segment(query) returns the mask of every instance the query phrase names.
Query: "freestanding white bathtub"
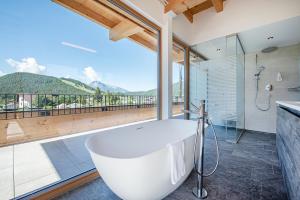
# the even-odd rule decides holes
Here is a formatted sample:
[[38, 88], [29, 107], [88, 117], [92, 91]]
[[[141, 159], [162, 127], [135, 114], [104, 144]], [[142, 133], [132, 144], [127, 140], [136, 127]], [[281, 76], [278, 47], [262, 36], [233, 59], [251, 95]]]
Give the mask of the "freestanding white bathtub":
[[[92, 135], [86, 140], [86, 146], [90, 153], [94, 163], [105, 183], [109, 186], [111, 190], [121, 198], [127, 200], [157, 200], [163, 198], [172, 192], [183, 183], [190, 173], [193, 167], [193, 144], [197, 125], [195, 121], [170, 119], [170, 120], [155, 121], [106, 131]], [[176, 185], [172, 185], [170, 175], [171, 171], [168, 146], [167, 145], [184, 139], [185, 155], [186, 173]]]

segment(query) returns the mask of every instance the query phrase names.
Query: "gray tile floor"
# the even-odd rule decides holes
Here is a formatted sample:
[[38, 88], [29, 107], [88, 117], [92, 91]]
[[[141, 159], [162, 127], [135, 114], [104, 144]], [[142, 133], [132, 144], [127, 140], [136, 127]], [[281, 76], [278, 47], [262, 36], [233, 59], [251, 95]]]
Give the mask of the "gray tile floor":
[[[220, 164], [215, 174], [209, 177], [204, 179], [204, 185], [208, 192], [208, 200], [218, 199], [222, 200], [226, 199], [231, 200], [255, 200], [270, 200], [285, 200], [287, 197], [278, 160], [275, 143], [275, 134], [269, 134], [255, 133], [245, 132], [241, 138], [239, 144], [232, 144], [225, 142], [222, 136], [219, 143], [221, 148]], [[101, 178], [100, 178], [88, 184], [67, 193], [56, 200], [71, 200], [75, 199], [100, 200], [115, 200], [120, 199], [110, 191]], [[196, 200], [191, 191], [196, 184], [196, 173], [191, 173], [190, 177], [174, 192], [164, 199], [166, 200]], [[205, 168], [209, 170], [214, 166], [215, 158], [215, 148], [214, 143], [209, 132], [206, 142], [206, 149]]]

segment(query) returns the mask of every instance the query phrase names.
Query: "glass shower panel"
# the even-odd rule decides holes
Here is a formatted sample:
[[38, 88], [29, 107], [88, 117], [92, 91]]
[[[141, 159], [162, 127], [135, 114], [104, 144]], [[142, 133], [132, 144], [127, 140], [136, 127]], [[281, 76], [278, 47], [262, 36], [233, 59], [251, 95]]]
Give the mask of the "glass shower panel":
[[[244, 128], [244, 54], [241, 46], [238, 40], [237, 36], [230, 36], [216, 42], [206, 43], [198, 49], [209, 51], [212, 45], [218, 44], [223, 47], [222, 52], [213, 54], [209, 54], [210, 56], [208, 60], [195, 62], [191, 62], [190, 79], [190, 102], [197, 105], [201, 99], [205, 99], [208, 113], [218, 133], [219, 138], [232, 142], [237, 142]], [[210, 128], [207, 128], [208, 132], [210, 132]]]
[[237, 100], [236, 108], [237, 110], [237, 132], [238, 132], [236, 140], [238, 141], [245, 128], [245, 54], [239, 39], [237, 36], [236, 39], [237, 43], [236, 48], [236, 56], [237, 54], [236, 64], [237, 84], [236, 82], [237, 88], [237, 93], [238, 95], [236, 96]]
[[208, 97], [207, 101], [209, 116], [212, 120], [213, 124], [217, 126], [219, 130], [223, 132], [222, 135], [224, 139], [232, 141], [235, 140], [236, 136], [235, 121], [236, 123], [236, 93], [235, 70], [232, 64], [232, 59], [233, 58], [229, 57], [225, 59], [209, 60], [210, 65], [208, 71]]
[[[208, 66], [208, 62], [204, 62], [197, 60], [191, 60], [190, 63], [190, 102], [197, 106], [199, 106], [200, 100], [207, 100], [207, 90]], [[191, 114], [190, 118], [192, 119], [196, 119], [196, 115]]]

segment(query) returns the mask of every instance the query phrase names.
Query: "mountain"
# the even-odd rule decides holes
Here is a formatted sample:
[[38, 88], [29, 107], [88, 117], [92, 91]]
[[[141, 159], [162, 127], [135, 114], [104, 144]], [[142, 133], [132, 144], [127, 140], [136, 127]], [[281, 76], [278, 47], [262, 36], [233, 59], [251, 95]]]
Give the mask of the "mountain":
[[152, 90], [142, 91], [137, 91], [131, 92], [127, 92], [126, 95], [131, 95], [140, 96], [138, 95], [143, 96], [156, 96], [157, 94], [157, 90], [155, 89], [150, 89]]
[[[44, 94], [64, 94], [83, 95], [94, 94], [96, 87], [99, 87], [102, 92], [120, 93], [128, 95], [135, 95], [154, 96], [158, 93], [156, 89], [145, 91], [129, 92], [128, 90], [118, 87], [106, 84], [99, 81], [95, 81], [88, 85], [77, 80], [69, 78], [58, 78], [50, 76], [21, 72], [15, 72], [17, 73], [8, 74], [0, 77], [0, 94], [16, 94], [21, 93]], [[179, 82], [173, 84], [173, 96], [179, 96]]]
[[99, 81], [94, 81], [89, 84], [89, 86], [90, 86], [95, 89], [95, 88], [99, 87], [99, 89], [103, 92], [119, 93], [128, 93], [129, 91], [123, 88], [119, 87], [106, 84], [103, 83]]
[[85, 91], [89, 93], [94, 93], [95, 91], [96, 90], [92, 87], [86, 84], [74, 79], [70, 78], [60, 78], [62, 81], [74, 87]]
[[[130, 95], [134, 95], [151, 96], [156, 96], [157, 94], [157, 89], [150, 89], [152, 90], [142, 91], [132, 92], [128, 92], [125, 94]], [[177, 82], [173, 84], [173, 96], [179, 96], [180, 85], [179, 82]], [[182, 81], [182, 95], [184, 95], [184, 84]]]
[[34, 93], [45, 94], [67, 94], [85, 95], [93, 93], [90, 90], [84, 89], [80, 86], [75, 86], [75, 84], [70, 82], [68, 83], [64, 80], [55, 77], [43, 75], [21, 72], [15, 72], [17, 73], [8, 74], [0, 77], [0, 93], [4, 94], [6, 93], [10, 94], [25, 93], [31, 93], [36, 94]]

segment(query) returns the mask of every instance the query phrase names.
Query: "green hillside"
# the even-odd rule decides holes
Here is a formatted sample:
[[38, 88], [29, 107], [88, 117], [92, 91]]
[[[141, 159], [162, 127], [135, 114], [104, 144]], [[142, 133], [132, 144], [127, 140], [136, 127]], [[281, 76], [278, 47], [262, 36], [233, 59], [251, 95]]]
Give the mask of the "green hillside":
[[78, 89], [85, 91], [89, 93], [94, 93], [95, 91], [96, 90], [92, 87], [86, 84], [74, 79], [68, 78], [60, 78], [63, 82], [72, 86]]
[[156, 91], [156, 89], [152, 89], [152, 90], [145, 91], [141, 91], [131, 92], [126, 93], [126, 95], [133, 95], [140, 96], [138, 95], [145, 96], [156, 96], [157, 89]]
[[[44, 94], [68, 94], [81, 95], [94, 94], [95, 90], [94, 88], [77, 80], [68, 78], [58, 78], [50, 76], [21, 72], [15, 72], [17, 73], [8, 74], [0, 77], [0, 94], [16, 94], [21, 93]], [[145, 91], [129, 92], [125, 94], [129, 95], [156, 96], [157, 90], [153, 88], [152, 90]], [[173, 96], [179, 96], [179, 81], [173, 85]]]
[[[156, 96], [157, 94], [157, 90], [155, 89], [150, 89], [152, 90], [145, 91], [129, 92], [125, 94], [130, 95], [135, 95], [150, 96]], [[180, 85], [179, 87], [179, 82], [175, 83], [173, 85], [173, 96], [179, 96], [179, 91]], [[184, 86], [182, 82], [182, 95], [184, 95], [184, 92], [183, 88]]]
[[3, 93], [8, 93], [12, 94], [17, 93], [31, 93], [36, 94], [34, 93], [45, 94], [78, 94], [76, 95], [83, 94], [90, 94], [89, 90], [81, 89], [80, 87], [76, 87], [69, 84], [58, 78], [53, 77], [49, 76], [34, 74], [30, 73], [18, 72], [16, 73], [8, 74], [0, 77], [0, 93], [5, 94]]

